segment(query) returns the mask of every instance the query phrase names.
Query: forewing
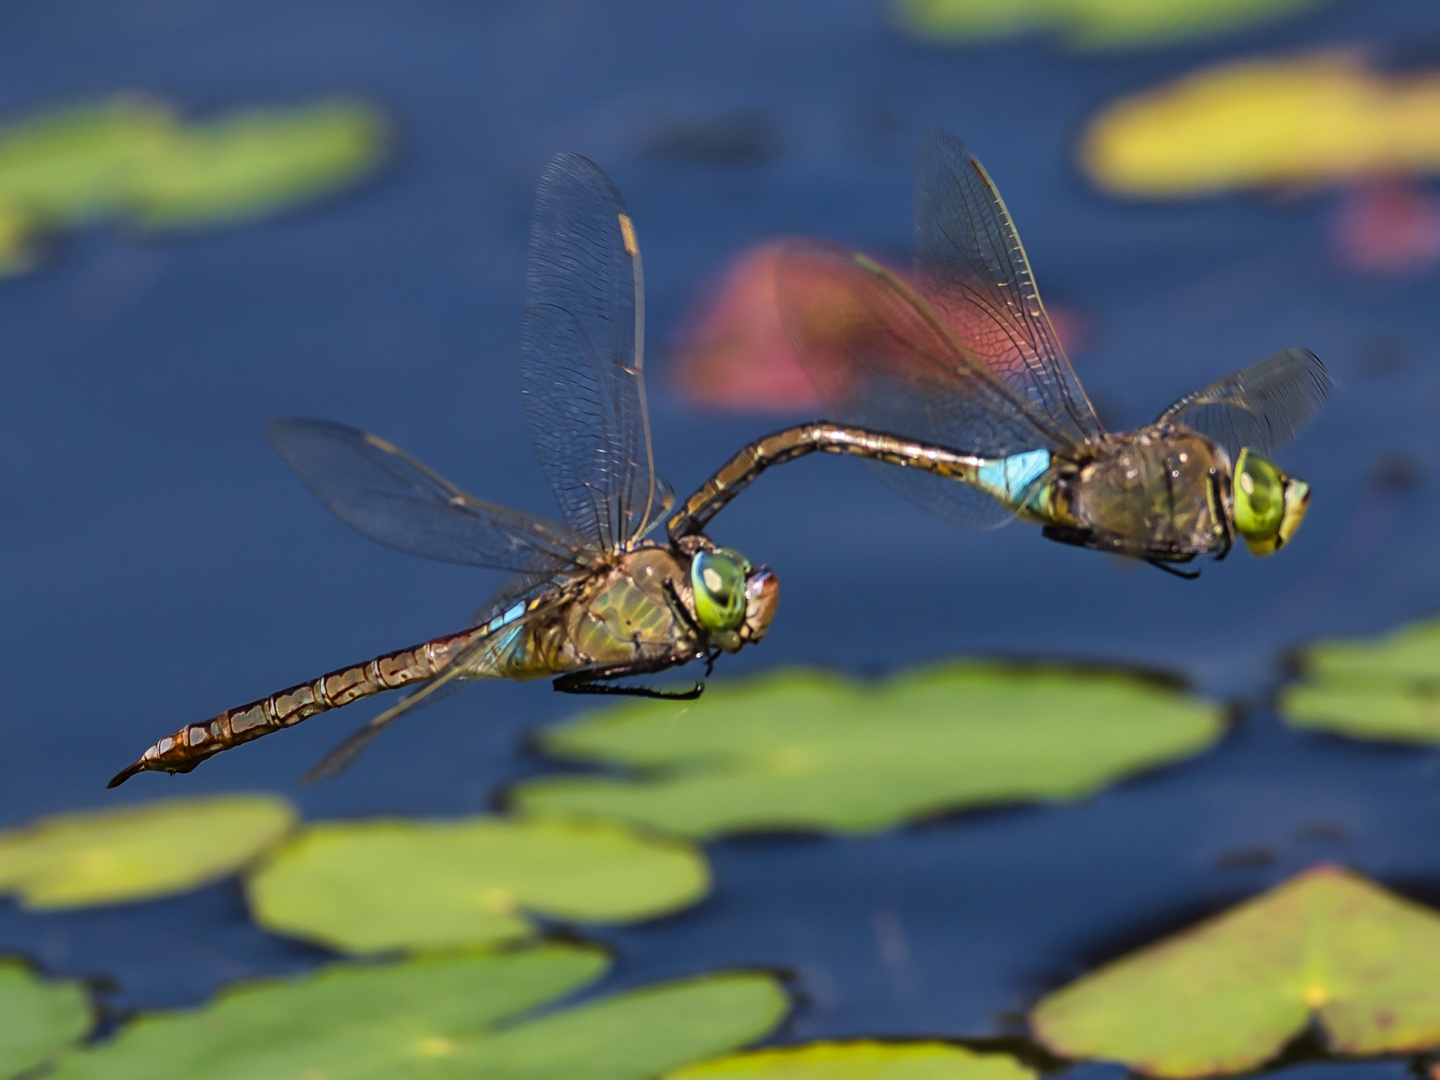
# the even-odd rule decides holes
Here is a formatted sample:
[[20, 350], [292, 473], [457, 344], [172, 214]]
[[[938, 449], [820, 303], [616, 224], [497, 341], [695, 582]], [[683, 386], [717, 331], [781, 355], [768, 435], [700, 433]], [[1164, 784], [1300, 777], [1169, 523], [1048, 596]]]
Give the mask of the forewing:
[[653, 472], [643, 379], [643, 314], [641, 261], [634, 231], [618, 194], [595, 164], [576, 154], [560, 154], [551, 160], [540, 182], [531, 237], [521, 338], [521, 385], [527, 420], [540, 463], [571, 528], [592, 542], [612, 551], [644, 532], [658, 517], [659, 489]]
[[[1036, 425], [1014, 393], [973, 356], [912, 288], [873, 261], [838, 246], [798, 240], [786, 246], [777, 265], [778, 300], [786, 331], [830, 416], [838, 421], [941, 445], [963, 452], [995, 457], [1038, 448], [1057, 449], [1061, 441]], [[963, 484], [892, 466], [878, 466], [878, 476], [929, 511], [974, 527], [998, 524], [1012, 516], [999, 502]]]
[[1182, 397], [1163, 412], [1156, 422], [1178, 422], [1199, 432], [1226, 448], [1233, 460], [1244, 445], [1265, 453], [1293, 439], [1325, 402], [1333, 382], [1324, 364], [1309, 349], [1291, 348], [1233, 374], [1205, 388]]
[[938, 129], [923, 136], [916, 155], [914, 257], [918, 288], [970, 349], [1056, 431], [1074, 443], [1098, 438], [1104, 431], [1066, 356], [1042, 303], [1018, 233], [994, 183], [965, 143]]
[[473, 498], [380, 438], [348, 426], [316, 419], [289, 418], [271, 421], [266, 434], [273, 448], [305, 485], [341, 522], [367, 537], [397, 550], [443, 561], [508, 570], [529, 575], [548, 574], [586, 564], [591, 553], [580, 537], [562, 525]]

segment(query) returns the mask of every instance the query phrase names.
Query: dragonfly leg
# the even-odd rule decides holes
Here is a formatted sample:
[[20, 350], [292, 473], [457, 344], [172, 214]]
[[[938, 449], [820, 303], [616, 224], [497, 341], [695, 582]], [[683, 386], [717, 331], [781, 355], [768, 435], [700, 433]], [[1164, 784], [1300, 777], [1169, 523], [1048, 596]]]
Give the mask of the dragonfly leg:
[[1151, 565], [1167, 573], [1185, 580], [1197, 580], [1201, 575], [1200, 570], [1190, 571], [1182, 571], [1166, 562], [1156, 558], [1148, 558], [1144, 560]]
[[695, 700], [704, 691], [704, 682], [698, 682], [688, 691], [664, 691], [642, 686], [624, 686], [612, 684], [611, 680], [659, 672], [673, 666], [671, 658], [661, 658], [656, 660], [614, 664], [567, 673], [556, 678], [552, 685], [557, 692], [576, 694], [618, 695], [668, 700]]

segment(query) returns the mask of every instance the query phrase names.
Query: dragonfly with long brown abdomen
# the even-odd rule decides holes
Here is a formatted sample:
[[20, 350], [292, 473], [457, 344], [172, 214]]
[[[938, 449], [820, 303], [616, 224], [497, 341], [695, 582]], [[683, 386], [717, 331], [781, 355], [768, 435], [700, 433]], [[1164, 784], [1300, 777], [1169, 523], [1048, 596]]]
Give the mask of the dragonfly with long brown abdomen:
[[[1238, 536], [1258, 556], [1275, 552], [1291, 538], [1306, 513], [1310, 490], [1263, 455], [1295, 435], [1324, 402], [1332, 382], [1322, 362], [1306, 349], [1290, 349], [1179, 399], [1143, 429], [1106, 432], [1075, 375], [1045, 311], [1018, 233], [991, 177], [963, 143], [942, 131], [926, 134], [917, 153], [913, 273], [902, 277], [863, 255], [825, 242], [797, 241], [788, 246], [777, 263], [778, 301], [790, 340], [834, 421], [789, 428], [746, 446], [685, 503], [668, 523], [673, 543], [694, 534], [766, 468], [817, 451], [852, 454], [910, 468], [880, 470], [884, 479], [922, 507], [968, 526], [994, 526], [1016, 517], [1040, 524], [1047, 538], [1145, 561], [1189, 578], [1175, 567], [1205, 554], [1224, 558]], [[889, 441], [898, 436], [929, 445], [926, 453], [906, 459]]]
[[593, 162], [564, 153], [552, 160], [540, 183], [530, 246], [520, 354], [523, 399], [530, 436], [565, 519], [564, 525], [474, 498], [380, 438], [343, 425], [309, 419], [276, 420], [267, 432], [274, 449], [324, 505], [346, 525], [391, 548], [439, 560], [511, 571], [517, 576], [471, 628], [335, 671], [182, 729], [158, 742], [109, 782], [112, 787], [143, 771], [185, 772], [216, 753], [385, 690], [419, 688], [370, 721], [311, 772], [330, 776], [345, 767], [385, 726], [407, 711], [468, 680], [554, 678], [557, 691], [688, 698], [703, 687], [673, 693], [619, 682], [698, 660], [712, 661], [764, 637], [778, 602], [777, 576], [695, 532], [671, 544], [644, 539], [673, 504], [673, 494], [654, 471], [642, 365], [643, 315], [641, 262], [634, 228], [617, 193]]

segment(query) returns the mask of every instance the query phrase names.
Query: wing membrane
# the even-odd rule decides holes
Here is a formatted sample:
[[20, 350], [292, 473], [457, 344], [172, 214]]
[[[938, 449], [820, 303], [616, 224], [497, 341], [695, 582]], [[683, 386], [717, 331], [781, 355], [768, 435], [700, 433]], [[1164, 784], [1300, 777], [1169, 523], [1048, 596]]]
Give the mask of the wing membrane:
[[[1061, 447], [1064, 438], [1040, 425], [1016, 394], [975, 357], [916, 292], [894, 275], [862, 256], [835, 245], [797, 240], [782, 252], [777, 269], [778, 301], [787, 332], [828, 411], [836, 420], [945, 446], [967, 453], [998, 457], [1025, 450]], [[980, 528], [1001, 523], [1012, 515], [999, 502], [963, 484], [888, 466], [877, 466], [880, 477], [908, 498], [938, 515]]]
[[936, 310], [980, 360], [1072, 443], [1100, 437], [1104, 429], [1067, 359], [1045, 311], [1018, 233], [995, 185], [966, 144], [938, 129], [923, 136], [916, 155], [914, 257], [920, 287]]
[[521, 338], [522, 393], [531, 435], [539, 460], [570, 527], [591, 542], [612, 551], [646, 531], [659, 516], [660, 489], [654, 474], [643, 382], [643, 314], [641, 262], [633, 228], [619, 196], [599, 168], [578, 154], [559, 154], [550, 162], [540, 182], [531, 237]]
[[340, 521], [363, 535], [393, 549], [443, 561], [500, 569], [530, 575], [546, 575], [584, 564], [590, 555], [581, 538], [562, 525], [471, 497], [385, 441], [354, 428], [322, 420], [293, 418], [271, 421], [266, 434], [273, 448], [305, 485]]
[[1233, 460], [1244, 445], [1266, 452], [1293, 439], [1324, 403], [1334, 382], [1323, 363], [1309, 350], [1293, 347], [1177, 400], [1158, 417], [1156, 422], [1178, 422], [1200, 432], [1226, 448]]

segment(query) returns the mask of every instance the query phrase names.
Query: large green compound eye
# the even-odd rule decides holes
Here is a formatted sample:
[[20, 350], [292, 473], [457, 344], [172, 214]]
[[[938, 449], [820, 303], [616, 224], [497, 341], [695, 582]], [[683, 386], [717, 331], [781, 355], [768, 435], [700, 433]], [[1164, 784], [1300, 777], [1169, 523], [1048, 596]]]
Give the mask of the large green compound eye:
[[739, 627], [744, 620], [746, 611], [745, 575], [748, 564], [739, 554], [724, 548], [713, 553], [701, 552], [692, 559], [690, 574], [696, 616], [703, 627], [712, 632], [730, 631]]
[[1309, 502], [1309, 486], [1302, 481], [1288, 477], [1275, 464], [1244, 447], [1237, 460], [1234, 476], [1234, 515], [1236, 528], [1253, 554], [1261, 556], [1273, 553], [1286, 543], [1302, 521]]

